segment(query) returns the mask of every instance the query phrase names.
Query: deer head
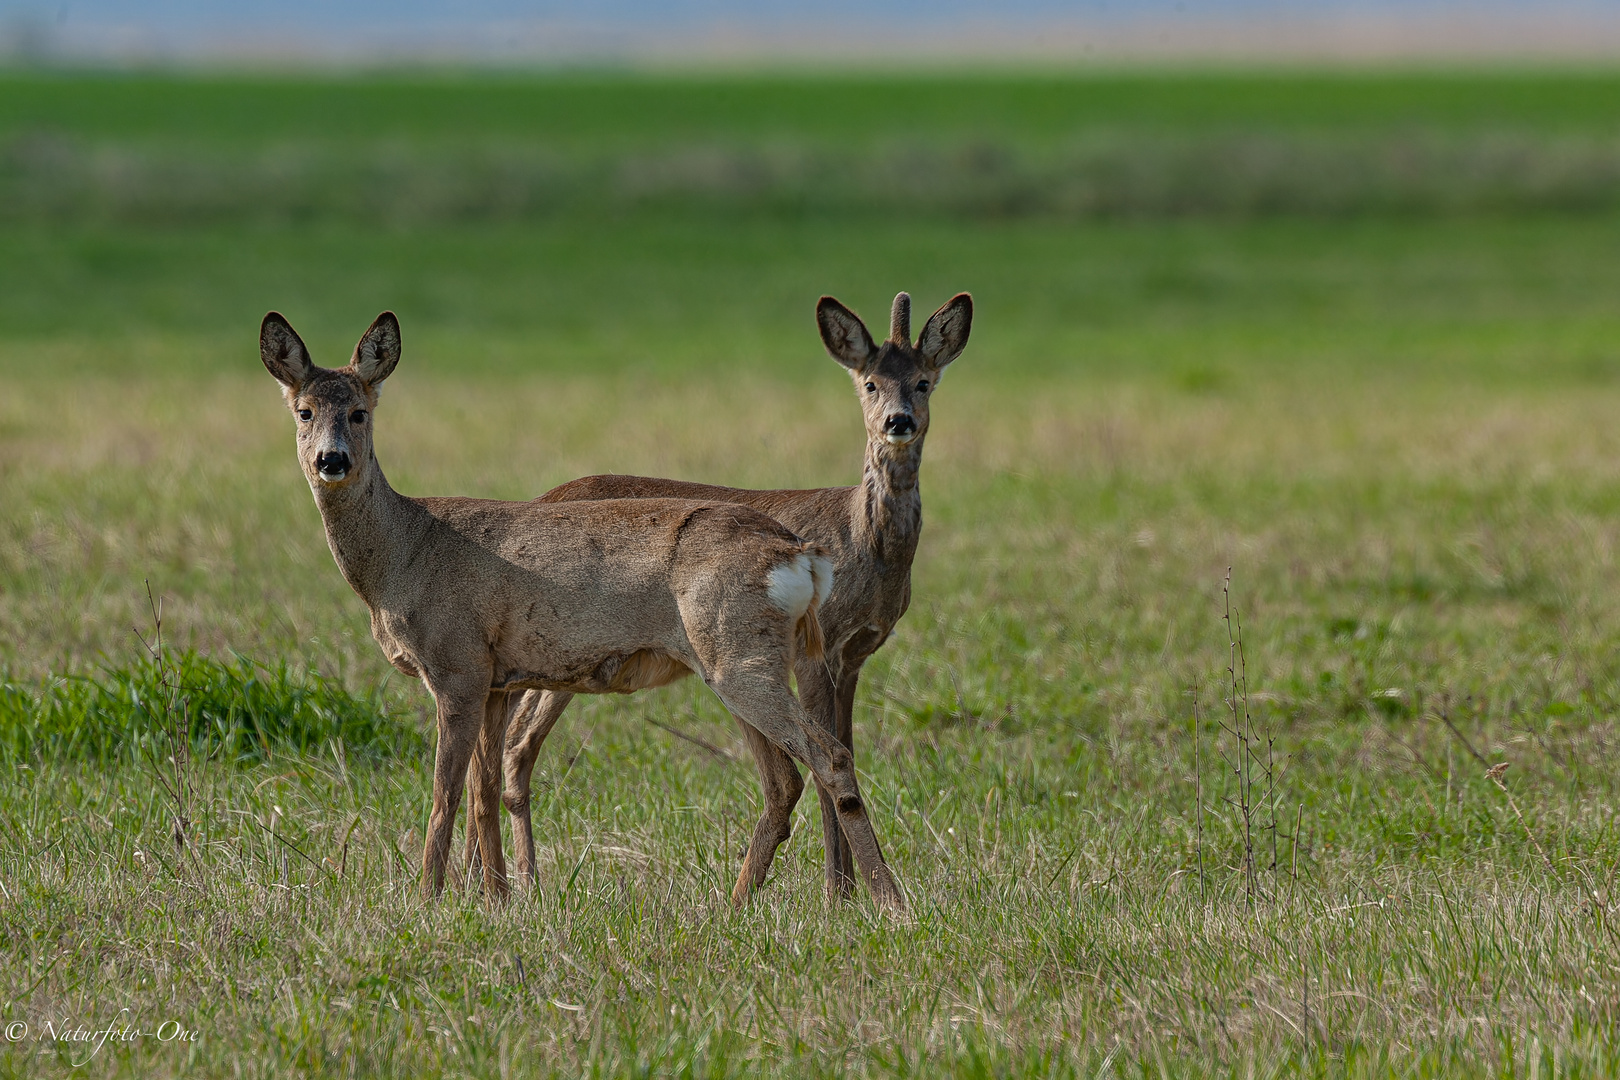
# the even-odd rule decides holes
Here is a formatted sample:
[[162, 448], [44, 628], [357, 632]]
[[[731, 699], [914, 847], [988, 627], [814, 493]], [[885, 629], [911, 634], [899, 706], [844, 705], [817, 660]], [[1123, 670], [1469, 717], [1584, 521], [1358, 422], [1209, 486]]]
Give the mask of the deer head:
[[965, 349], [971, 326], [973, 301], [968, 293], [957, 294], [929, 318], [915, 344], [910, 339], [910, 296], [902, 291], [894, 299], [889, 340], [876, 346], [861, 319], [832, 296], [822, 296], [816, 311], [822, 340], [829, 354], [850, 372], [862, 404], [869, 441], [872, 445], [906, 446], [921, 438], [928, 429], [930, 397], [944, 370]]
[[271, 311], [261, 325], [261, 361], [281, 386], [285, 400], [296, 419], [299, 460], [313, 489], [356, 483], [373, 462], [371, 423], [380, 384], [395, 369], [401, 354], [399, 322], [391, 311], [382, 313], [361, 338], [348, 367], [330, 370], [314, 365], [303, 342], [283, 316]]

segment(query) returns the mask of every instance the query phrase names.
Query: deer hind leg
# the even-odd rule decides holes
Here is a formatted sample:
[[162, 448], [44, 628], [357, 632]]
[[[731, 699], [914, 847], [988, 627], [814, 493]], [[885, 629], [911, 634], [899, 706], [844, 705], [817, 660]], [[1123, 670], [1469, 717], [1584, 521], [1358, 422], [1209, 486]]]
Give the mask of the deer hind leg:
[[[860, 671], [860, 661], [852, 664], [846, 662], [836, 689], [836, 736], [840, 744], [850, 751], [852, 758], [854, 753], [853, 734], [853, 708]], [[846, 842], [841, 849], [839, 871], [850, 883], [853, 890], [854, 870], [851, 850]]]
[[763, 885], [778, 848], [791, 836], [792, 815], [805, 786], [797, 766], [789, 756], [740, 716], [738, 722], [747, 740], [760, 774], [764, 808], [753, 834], [732, 894], [733, 903], [740, 906], [753, 890]]
[[[833, 901], [847, 900], [853, 895], [856, 885], [850, 848], [841, 826], [832, 792], [817, 779], [816, 785], [821, 814], [825, 852], [826, 894]], [[839, 717], [837, 711], [841, 701], [825, 663], [801, 657], [796, 668], [799, 693], [805, 711], [827, 731], [836, 734]]]
[[731, 711], [797, 760], [807, 763], [819, 783], [831, 792], [840, 825], [850, 844], [856, 865], [879, 906], [896, 912], [905, 910], [905, 899], [885, 862], [860, 794], [851, 753], [832, 735], [810, 719], [783, 679], [749, 672], [745, 667], [733, 674], [715, 670], [707, 681]]
[[429, 685], [437, 703], [437, 740], [431, 809], [423, 854], [421, 887], [425, 897], [432, 898], [442, 892], [450, 859], [455, 819], [470, 761], [483, 730], [486, 702], [490, 695], [487, 670], [480, 681], [469, 679], [447, 685]]
[[524, 692], [519, 700], [507, 730], [507, 739], [502, 761], [504, 788], [501, 797], [512, 819], [515, 855], [515, 871], [520, 887], [532, 887], [536, 879], [535, 855], [530, 802], [532, 773], [544, 742], [573, 697], [571, 693], [532, 690]]
[[469, 764], [465, 800], [467, 811], [465, 821], [465, 837], [461, 870], [461, 882], [471, 882], [482, 876], [482, 862], [479, 849], [477, 819], [473, 809], [477, 801], [477, 784], [478, 753], [475, 746], [473, 758]]
[[[484, 785], [489, 782], [484, 773], [492, 768], [498, 772], [500, 767], [498, 759], [492, 762], [484, 747], [481, 735], [469, 765], [466, 786], [465, 838], [461, 880], [469, 884], [484, 877], [484, 864], [480, 849], [480, 834], [484, 826], [480, 815], [491, 812], [488, 808], [488, 801], [480, 796]], [[497, 693], [490, 696], [488, 707], [493, 707], [500, 701], [509, 717], [518, 695]], [[502, 730], [504, 735], [505, 723], [503, 719]]]

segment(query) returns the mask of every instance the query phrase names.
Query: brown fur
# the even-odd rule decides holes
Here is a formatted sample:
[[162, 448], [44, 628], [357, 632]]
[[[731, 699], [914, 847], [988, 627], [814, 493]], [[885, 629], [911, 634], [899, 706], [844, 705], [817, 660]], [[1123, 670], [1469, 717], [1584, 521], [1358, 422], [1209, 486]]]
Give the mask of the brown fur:
[[808, 608], [797, 624], [795, 638], [797, 646], [795, 660], [800, 656], [811, 662], [821, 662], [825, 660], [825, 641], [819, 618], [819, 600], [813, 597]]
[[[301, 340], [281, 316], [272, 312], [261, 327], [261, 359], [278, 381], [297, 420], [298, 456], [315, 497], [338, 568], [370, 610], [373, 635], [398, 670], [421, 677], [436, 701], [438, 730], [432, 808], [423, 855], [422, 888], [433, 896], [444, 884], [456, 807], [472, 762], [473, 806], [487, 894], [506, 894], [496, 801], [501, 776], [497, 765], [513, 699], [520, 692], [623, 693], [697, 672], [733, 712], [777, 751], [809, 765], [818, 782], [838, 792], [841, 819], [877, 901], [897, 909], [904, 905], [863, 811], [850, 753], [807, 717], [789, 685], [792, 660], [807, 610], [782, 611], [770, 595], [772, 575], [786, 566], [801, 567], [814, 549], [762, 512], [724, 503], [664, 499], [550, 503], [406, 497], [391, 489], [372, 451], [371, 422], [379, 385], [399, 362], [400, 333], [392, 313], [383, 313], [363, 337], [349, 366], [335, 371], [314, 366]], [[759, 828], [777, 831], [781, 822], [772, 816]]]
[[[805, 490], [748, 490], [662, 479], [612, 475], [586, 477], [559, 486], [536, 501], [546, 503], [629, 498], [693, 498], [742, 504], [763, 512], [827, 552], [834, 564], [833, 591], [815, 616], [825, 639], [826, 661], [816, 663], [807, 648], [795, 668], [801, 697], [808, 712], [845, 747], [853, 752], [852, 709], [860, 670], [866, 659], [882, 645], [910, 603], [910, 571], [921, 529], [921, 503], [917, 480], [929, 416], [928, 403], [942, 370], [964, 349], [971, 328], [972, 304], [967, 294], [957, 295], [929, 318], [914, 347], [908, 340], [910, 297], [901, 292], [891, 310], [891, 340], [876, 346], [861, 319], [828, 296], [818, 306], [817, 317], [824, 346], [850, 373], [863, 408], [868, 436], [862, 483], [856, 486]], [[525, 693], [514, 715], [504, 759], [505, 802], [513, 817], [519, 877], [533, 874], [532, 828], [528, 817], [529, 781], [541, 745], [570, 699], [565, 693]], [[850, 846], [838, 823], [837, 797], [818, 780], [826, 845], [828, 894], [846, 896], [854, 885]], [[786, 822], [799, 795], [782, 776], [794, 766], [766, 741], [749, 737], [768, 798], [792, 799], [786, 807], [767, 805], [766, 817]], [[904, 413], [916, 422], [916, 436], [897, 446], [885, 436], [885, 421]], [[750, 848], [750, 861], [769, 867], [769, 859]]]

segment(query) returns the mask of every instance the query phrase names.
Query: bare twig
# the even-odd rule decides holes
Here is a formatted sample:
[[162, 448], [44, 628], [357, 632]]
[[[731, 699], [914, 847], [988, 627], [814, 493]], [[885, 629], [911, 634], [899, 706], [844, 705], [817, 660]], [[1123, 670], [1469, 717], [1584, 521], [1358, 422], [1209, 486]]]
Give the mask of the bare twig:
[[1509, 762], [1502, 762], [1490, 767], [1485, 773], [1486, 777], [1502, 790], [1531, 844], [1543, 860], [1550, 873], [1557, 877], [1557, 870], [1528, 825], [1511, 792], [1501, 777], [1509, 767]]
[[1272, 858], [1270, 867], [1274, 882], [1278, 866], [1276, 801], [1275, 787], [1274, 739], [1268, 730], [1266, 734], [1267, 758], [1265, 768], [1269, 826], [1271, 837]]
[[[274, 829], [273, 825], [266, 825], [261, 822], [260, 826], [274, 839], [316, 869], [323, 871], [332, 876], [338, 876], [329, 865], [325, 865], [317, 862], [297, 846]], [[286, 872], [284, 867], [283, 874], [284, 878]]]
[[1291, 883], [1290, 900], [1297, 892], [1297, 861], [1300, 833], [1302, 826], [1303, 804], [1302, 802], [1298, 804], [1295, 830], [1291, 840], [1291, 858], [1290, 871]]
[[646, 720], [653, 725], [683, 740], [698, 746], [713, 755], [726, 760], [734, 760], [734, 755], [728, 751], [718, 747], [700, 738], [663, 723], [649, 716]]
[[1449, 715], [1449, 694], [1442, 696], [1441, 708], [1437, 715], [1473, 757], [1489, 771], [1493, 767], [1491, 762], [1480, 753], [1452, 721]]
[[[340, 879], [346, 875], [346, 869], [347, 857], [353, 833], [360, 821], [360, 817], [357, 813], [353, 818], [341, 846], [340, 856], [335, 869], [335, 876]], [[322, 860], [323, 864], [332, 869], [332, 861], [329, 856]]]

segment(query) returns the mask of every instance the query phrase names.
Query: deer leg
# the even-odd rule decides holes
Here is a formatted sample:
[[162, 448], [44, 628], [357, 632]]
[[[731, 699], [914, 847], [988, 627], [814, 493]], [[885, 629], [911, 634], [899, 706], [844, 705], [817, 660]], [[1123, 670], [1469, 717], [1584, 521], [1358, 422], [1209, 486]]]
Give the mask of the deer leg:
[[479, 766], [478, 751], [475, 746], [474, 755], [470, 762], [466, 786], [465, 805], [467, 809], [465, 820], [465, 837], [462, 864], [461, 881], [472, 882], [482, 876], [482, 861], [479, 849], [477, 819], [473, 809], [477, 803], [477, 789], [479, 782], [476, 772]]
[[486, 702], [482, 727], [469, 766], [467, 784], [471, 796], [468, 808], [468, 844], [469, 884], [474, 880], [470, 875], [476, 862], [481, 869], [485, 896], [494, 901], [502, 901], [510, 894], [501, 842], [500, 816], [501, 762], [512, 695], [505, 693], [491, 693]]
[[[818, 779], [816, 785], [823, 829], [827, 897], [834, 901], [848, 899], [856, 889], [850, 850], [840, 824], [833, 795]], [[825, 662], [801, 658], [795, 669], [800, 698], [806, 712], [821, 724], [826, 731], [836, 734], [840, 699]]]
[[892, 911], [905, 911], [905, 899], [886, 864], [859, 791], [851, 753], [836, 738], [811, 720], [783, 680], [755, 675], [745, 669], [734, 675], [714, 670], [707, 680], [730, 710], [796, 759], [808, 765], [820, 783], [831, 791], [841, 827], [851, 846], [855, 862], [879, 906]]
[[[846, 663], [836, 689], [836, 739], [854, 756], [853, 736], [853, 708], [859, 676], [860, 663], [852, 664]], [[849, 881], [848, 890], [852, 893], [854, 886], [854, 869], [851, 850], [847, 842], [840, 845], [838, 871], [843, 880]]]
[[732, 894], [734, 904], [740, 906], [752, 890], [763, 885], [777, 850], [791, 835], [792, 813], [805, 787], [798, 768], [791, 758], [750, 724], [738, 717], [759, 771], [765, 805], [752, 837]]
[[489, 684], [487, 670], [480, 681], [467, 679], [445, 686], [428, 685], [437, 702], [437, 740], [431, 811], [424, 845], [421, 888], [428, 899], [442, 892], [449, 863], [456, 814], [471, 757], [482, 730]]
[[[500, 747], [504, 741], [508, 723], [521, 695], [514, 693], [491, 694], [489, 708], [499, 708], [502, 714], [498, 719], [499, 729], [494, 753], [485, 754], [482, 739], [475, 749], [469, 768], [466, 789], [466, 833], [462, 873], [462, 881], [470, 883], [486, 876], [481, 850], [480, 838], [483, 832], [492, 829], [498, 844], [499, 828], [497, 800], [500, 786]], [[486, 785], [493, 785], [495, 798], [482, 798], [481, 793]], [[486, 715], [486, 725], [496, 718]], [[501, 869], [504, 876], [504, 860], [499, 860]], [[495, 818], [493, 826], [485, 817]]]
[[532, 773], [542, 745], [574, 695], [565, 692], [531, 690], [523, 693], [508, 727], [502, 766], [505, 787], [501, 797], [512, 819], [515, 855], [515, 873], [520, 885], [532, 888], [536, 879], [534, 844], [530, 803]]

